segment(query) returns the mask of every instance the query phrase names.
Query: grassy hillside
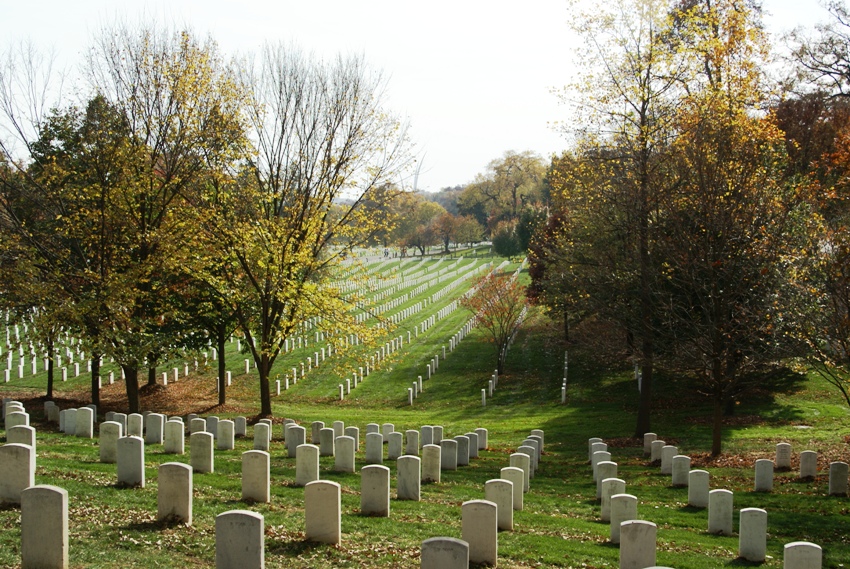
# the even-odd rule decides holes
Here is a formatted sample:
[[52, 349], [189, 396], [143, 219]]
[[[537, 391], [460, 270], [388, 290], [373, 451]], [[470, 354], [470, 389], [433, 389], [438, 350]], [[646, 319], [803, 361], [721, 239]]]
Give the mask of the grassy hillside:
[[[687, 507], [687, 489], [671, 488], [670, 479], [644, 459], [639, 441], [629, 438], [634, 427], [637, 391], [630, 370], [600, 365], [594, 353], [572, 346], [567, 406], [559, 404], [564, 349], [555, 327], [534, 313], [515, 342], [495, 396], [482, 408], [480, 394], [495, 366], [492, 346], [475, 332], [450, 353], [412, 407], [407, 405], [406, 388], [469, 316], [458, 310], [401, 350], [341, 402], [335, 397], [336, 387], [354, 364], [346, 361], [329, 364], [274, 399], [275, 427], [272, 448], [272, 501], [266, 505], [241, 503], [241, 453], [252, 448], [251, 429], [234, 451], [216, 451], [215, 473], [194, 475], [194, 523], [191, 527], [156, 523], [157, 465], [171, 461], [188, 462], [189, 457], [165, 454], [160, 446], [146, 447], [146, 488], [117, 489], [115, 465], [99, 464], [97, 441], [66, 436], [41, 418], [43, 381], [38, 378], [1, 385], [0, 394], [24, 400], [38, 434], [37, 483], [55, 484], [69, 490], [72, 567], [211, 567], [214, 563], [214, 517], [231, 509], [249, 509], [265, 515], [267, 567], [418, 567], [420, 542], [432, 536], [460, 536], [462, 502], [483, 497], [483, 484], [508, 465], [509, 455], [534, 427], [545, 430], [545, 453], [522, 512], [515, 512], [515, 531], [499, 533], [499, 567], [618, 567], [618, 549], [608, 542], [609, 525], [601, 523], [587, 456], [587, 438], [597, 436], [605, 439], [628, 489], [639, 498], [638, 516], [658, 524], [658, 565], [693, 569], [748, 564], [737, 560], [737, 537], [721, 537], [707, 534], [707, 511]], [[753, 461], [773, 457], [776, 442], [792, 442], [795, 461], [801, 450], [818, 450], [821, 472], [831, 460], [848, 460], [848, 409], [818, 377], [794, 376], [778, 390], [741, 402], [725, 433], [723, 457], [710, 458], [710, 408], [682, 380], [659, 375], [653, 427], [660, 437], [692, 458], [692, 467], [710, 470], [712, 487], [733, 490], [736, 513], [747, 506], [768, 510], [768, 560], [762, 567], [782, 567], [782, 545], [795, 540], [814, 541], [824, 547], [824, 567], [843, 567], [850, 558], [848, 498], [828, 497], [826, 474], [811, 482], [798, 482], [795, 472], [776, 473], [773, 494], [753, 493]], [[287, 457], [280, 437], [283, 418], [292, 418], [309, 428], [310, 422], [341, 420], [362, 430], [356, 469], [362, 468], [366, 423], [392, 422], [399, 431], [427, 425], [443, 425], [447, 438], [481, 427], [489, 428], [490, 448], [468, 466], [444, 474], [442, 483], [423, 486], [420, 503], [393, 500], [389, 519], [359, 515], [359, 474], [334, 473], [332, 458], [321, 458], [321, 477], [341, 483], [343, 543], [338, 547], [314, 544], [304, 540], [303, 489], [294, 486], [295, 460]], [[225, 417], [256, 414], [256, 379], [244, 373], [243, 355], [233, 353], [234, 382], [227, 407], [215, 407], [215, 387], [208, 371], [145, 392], [144, 408], [172, 414], [195, 412]], [[0, 566], [13, 567], [20, 563], [19, 508], [0, 508]], [[59, 402], [63, 408], [85, 403], [85, 377], [62, 384]], [[121, 385], [106, 386], [103, 411], [121, 408]], [[418, 322], [450, 300], [444, 299], [413, 319]], [[395, 464], [385, 461], [392, 471], [394, 489]]]

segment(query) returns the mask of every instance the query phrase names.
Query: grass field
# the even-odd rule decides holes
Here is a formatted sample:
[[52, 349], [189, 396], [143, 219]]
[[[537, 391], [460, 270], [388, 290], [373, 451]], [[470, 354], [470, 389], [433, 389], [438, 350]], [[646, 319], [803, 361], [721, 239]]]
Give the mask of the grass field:
[[[465, 500], [484, 498], [483, 485], [509, 463], [509, 455], [533, 428], [545, 430], [545, 452], [522, 511], [515, 513], [515, 530], [499, 534], [499, 567], [617, 568], [618, 548], [608, 542], [609, 525], [601, 523], [587, 455], [587, 438], [597, 436], [606, 440], [627, 492], [638, 496], [638, 517], [658, 524], [658, 564], [683, 569], [754, 565], [737, 559], [737, 538], [707, 534], [707, 511], [687, 507], [687, 489], [675, 488], [643, 456], [640, 441], [629, 438], [634, 428], [637, 392], [630, 370], [603, 366], [580, 345], [571, 347], [568, 405], [559, 404], [564, 348], [556, 327], [534, 312], [512, 347], [495, 396], [482, 408], [480, 394], [495, 366], [491, 345], [475, 332], [444, 360], [413, 406], [407, 406], [406, 388], [470, 315], [459, 309], [404, 347], [341, 402], [336, 397], [336, 386], [357, 360], [333, 361], [274, 399], [275, 427], [271, 453], [272, 497], [270, 504], [241, 503], [241, 453], [252, 448], [251, 428], [233, 451], [216, 452], [215, 473], [194, 475], [194, 522], [191, 527], [156, 523], [157, 466], [168, 461], [188, 462], [188, 457], [165, 454], [160, 446], [146, 447], [146, 488], [118, 489], [115, 465], [99, 464], [97, 441], [65, 436], [41, 417], [43, 381], [40, 377], [0, 385], [0, 395], [23, 399], [39, 434], [36, 483], [63, 486], [70, 494], [71, 567], [213, 567], [215, 515], [233, 509], [249, 509], [264, 514], [267, 567], [324, 568], [418, 567], [420, 542], [434, 536], [460, 537], [460, 506]], [[819, 468], [823, 473], [831, 460], [848, 460], [849, 411], [827, 384], [813, 376], [795, 376], [782, 390], [743, 401], [725, 431], [723, 456], [710, 458], [710, 407], [677, 378], [658, 375], [652, 429], [692, 458], [692, 467], [710, 470], [712, 487], [734, 491], [735, 520], [740, 508], [759, 507], [768, 510], [768, 559], [761, 567], [782, 567], [782, 546], [790, 541], [811, 540], [824, 548], [824, 568], [850, 567], [850, 499], [827, 496], [826, 474], [810, 482], [798, 482], [795, 472], [776, 473], [773, 493], [753, 493], [753, 462], [758, 458], [773, 458], [776, 442], [792, 442], [795, 460], [801, 450], [819, 451]], [[333, 458], [321, 458], [321, 477], [342, 484], [342, 545], [317, 545], [304, 539], [303, 489], [294, 486], [294, 459], [288, 459], [280, 436], [283, 418], [292, 418], [309, 428], [310, 422], [341, 420], [362, 430], [356, 469], [363, 467], [365, 424], [391, 422], [401, 431], [426, 425], [444, 425], [446, 438], [485, 426], [489, 431], [490, 448], [457, 472], [444, 472], [442, 483], [423, 485], [421, 502], [392, 501], [389, 519], [359, 515], [359, 475], [332, 472]], [[212, 370], [202, 370], [173, 384], [146, 391], [143, 408], [171, 414], [195, 412], [226, 417], [256, 414], [256, 379], [244, 373], [244, 354], [226, 354], [235, 378], [225, 408], [216, 407]], [[17, 567], [20, 562], [20, 509], [0, 507], [0, 567]], [[86, 403], [86, 377], [63, 383], [56, 399], [63, 408]], [[104, 404], [98, 413], [121, 409], [121, 382], [104, 388]], [[410, 320], [416, 324], [452, 300], [451, 294]]]

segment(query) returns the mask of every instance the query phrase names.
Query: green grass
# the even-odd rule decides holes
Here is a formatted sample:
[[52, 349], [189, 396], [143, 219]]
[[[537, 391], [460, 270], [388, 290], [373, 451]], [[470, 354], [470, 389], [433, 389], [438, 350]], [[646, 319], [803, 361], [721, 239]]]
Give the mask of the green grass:
[[[475, 332], [444, 360], [413, 406], [407, 406], [406, 388], [469, 316], [459, 309], [400, 351], [341, 402], [334, 397], [343, 370], [348, 373], [351, 361], [324, 366], [274, 401], [275, 425], [272, 449], [272, 498], [269, 504], [241, 503], [241, 453], [251, 448], [251, 438], [238, 439], [235, 451], [216, 451], [215, 473], [194, 475], [194, 522], [191, 527], [156, 523], [157, 466], [168, 461], [188, 462], [188, 456], [166, 455], [158, 445], [146, 447], [146, 488], [118, 489], [114, 465], [99, 464], [97, 441], [67, 437], [42, 420], [39, 379], [0, 386], [0, 394], [24, 397], [39, 435], [36, 482], [66, 487], [70, 496], [71, 567], [211, 567], [214, 563], [214, 518], [231, 509], [251, 509], [265, 516], [266, 566], [305, 568], [358, 567], [418, 567], [420, 542], [432, 536], [461, 536], [460, 506], [466, 500], [483, 498], [483, 485], [509, 463], [509, 455], [533, 428], [545, 429], [546, 451], [522, 511], [515, 513], [515, 531], [499, 534], [499, 567], [618, 567], [618, 549], [607, 542], [609, 527], [601, 523], [587, 456], [587, 438], [597, 436], [606, 439], [628, 491], [639, 497], [638, 516], [658, 524], [658, 565], [692, 569], [753, 565], [737, 559], [737, 538], [708, 535], [706, 511], [687, 507], [687, 490], [676, 488], [644, 459], [639, 442], [629, 438], [635, 425], [636, 391], [630, 370], [604, 367], [579, 348], [571, 349], [568, 405], [560, 405], [563, 351], [556, 328], [534, 313], [515, 342], [495, 396], [482, 408], [479, 396], [495, 366], [492, 346]], [[815, 376], [796, 376], [780, 389], [742, 402], [724, 436], [724, 455], [719, 462], [710, 460], [710, 407], [677, 378], [658, 374], [653, 429], [711, 475], [711, 487], [732, 489], [736, 512], [745, 507], [762, 507], [768, 511], [768, 559], [761, 567], [782, 568], [782, 545], [797, 540], [813, 541], [824, 547], [824, 568], [850, 566], [849, 499], [828, 496], [826, 475], [811, 482], [798, 482], [794, 472], [776, 473], [773, 493], [753, 493], [753, 460], [772, 457], [776, 442], [792, 442], [795, 456], [802, 450], [819, 450], [821, 472], [830, 460], [847, 460], [848, 410], [827, 384]], [[442, 483], [423, 485], [421, 502], [392, 501], [389, 519], [359, 515], [359, 475], [332, 472], [333, 458], [321, 458], [321, 477], [341, 484], [343, 543], [338, 547], [309, 543], [304, 538], [303, 489], [294, 486], [294, 459], [287, 458], [280, 436], [282, 418], [294, 418], [309, 428], [309, 422], [342, 420], [362, 430], [356, 469], [363, 468], [365, 424], [391, 422], [401, 431], [427, 424], [443, 425], [447, 437], [485, 426], [489, 431], [490, 449], [457, 472], [444, 472]], [[0, 508], [0, 567], [16, 567], [20, 562], [19, 508]], [[236, 374], [228, 408], [213, 411], [221, 417], [257, 412], [255, 379]], [[62, 386], [64, 397], [84, 396], [86, 381]], [[200, 394], [211, 389], [211, 374], [188, 379]], [[416, 324], [448, 302], [447, 298], [410, 319]], [[245, 356], [227, 353], [237, 365]], [[385, 461], [395, 480], [395, 465]]]

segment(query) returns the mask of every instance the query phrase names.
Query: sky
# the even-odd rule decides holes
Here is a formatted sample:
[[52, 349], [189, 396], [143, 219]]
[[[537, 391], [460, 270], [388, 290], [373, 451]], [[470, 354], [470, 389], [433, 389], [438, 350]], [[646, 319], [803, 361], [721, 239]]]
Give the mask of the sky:
[[[508, 151], [533, 151], [546, 158], [565, 149], [569, 143], [553, 125], [568, 118], [570, 113], [553, 92], [569, 82], [573, 69], [572, 54], [577, 41], [567, 25], [570, 13], [568, 0], [429, 0], [425, 3], [402, 0], [132, 0], [0, 0], [0, 53], [19, 40], [28, 40], [41, 49], [55, 49], [60, 64], [79, 65], [95, 31], [115, 20], [151, 20], [193, 29], [199, 35], [211, 34], [226, 54], [256, 52], [266, 42], [292, 43], [319, 56], [360, 53], [372, 67], [381, 70], [388, 80], [387, 97], [389, 109], [407, 121], [421, 166], [416, 184], [418, 190], [436, 191], [444, 187], [464, 185], [486, 170], [487, 164]], [[777, 33], [827, 20], [827, 14], [817, 0], [763, 0], [768, 30]]]

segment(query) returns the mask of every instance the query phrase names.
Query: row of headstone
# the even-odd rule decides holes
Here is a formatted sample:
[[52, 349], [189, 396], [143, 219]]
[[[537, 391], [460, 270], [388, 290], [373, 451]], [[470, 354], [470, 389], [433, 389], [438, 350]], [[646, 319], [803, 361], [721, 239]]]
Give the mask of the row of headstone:
[[[638, 520], [637, 497], [625, 493], [625, 481], [616, 477], [616, 463], [610, 461], [610, 454], [600, 438], [591, 438], [588, 442], [591, 461], [597, 481], [597, 497], [601, 502], [601, 520], [610, 522], [610, 539], [612, 543], [620, 543], [620, 566], [646, 567], [655, 565], [655, 542], [657, 529], [652, 523]], [[660, 462], [669, 466], [669, 473], [674, 479], [674, 486], [688, 485], [690, 506], [708, 508], [708, 533], [733, 536], [733, 492], [723, 489], [709, 490], [709, 473], [702, 470], [688, 470], [685, 484], [675, 484], [676, 471], [690, 465], [690, 458], [681, 455], [651, 434], [644, 441], [644, 453], [660, 455]], [[739, 514], [739, 557], [750, 562], [764, 562], [766, 558], [767, 532], [767, 511], [759, 508], [743, 508]], [[799, 569], [811, 567], [820, 567], [820, 547], [806, 542], [796, 542], [786, 545], [785, 567]], [[633, 538], [638, 541], [625, 546], [624, 540]], [[627, 537], [623, 533], [627, 529], [635, 533]], [[770, 465], [772, 474], [773, 461], [768, 461]], [[659, 443], [663, 452], [658, 452]]]

